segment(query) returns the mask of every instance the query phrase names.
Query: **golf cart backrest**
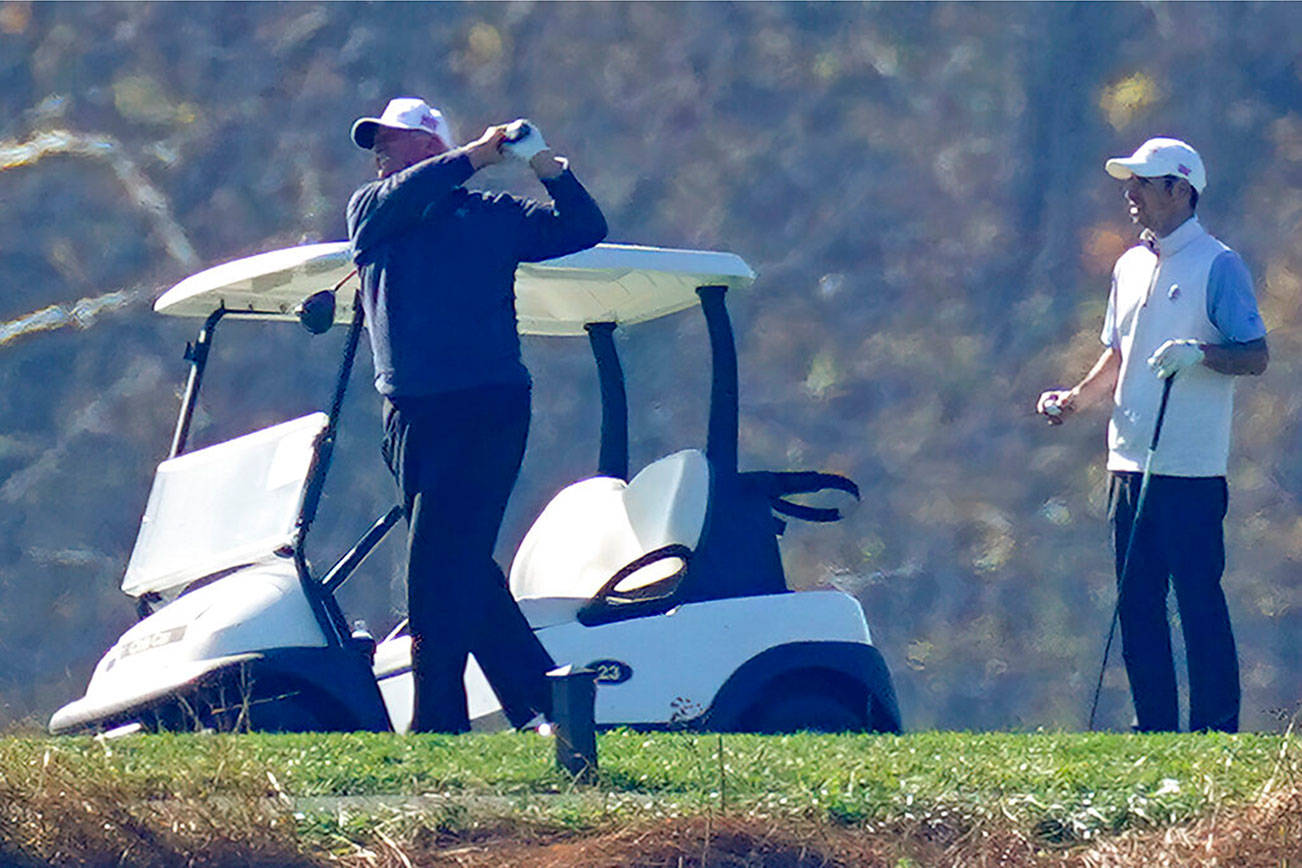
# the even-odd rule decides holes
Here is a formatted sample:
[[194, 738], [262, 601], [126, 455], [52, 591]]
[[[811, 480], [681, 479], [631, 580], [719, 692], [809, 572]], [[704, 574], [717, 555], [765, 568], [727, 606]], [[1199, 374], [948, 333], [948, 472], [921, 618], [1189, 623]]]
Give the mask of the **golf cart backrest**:
[[699, 450], [684, 450], [651, 463], [629, 482], [606, 476], [593, 477], [567, 486], [552, 499], [523, 539], [510, 570], [510, 589], [517, 600], [569, 599], [578, 604], [596, 597], [628, 566], [642, 561], [644, 566], [630, 570], [608, 590], [618, 595], [658, 595], [681, 577], [688, 556], [697, 545], [703, 529], [711, 484], [709, 464]]
[[317, 444], [328, 423], [326, 413], [315, 413], [167, 460], [159, 465], [122, 587], [127, 594], [138, 597], [150, 593], [164, 595], [217, 572], [270, 558], [292, 546], [304, 491], [316, 453]]

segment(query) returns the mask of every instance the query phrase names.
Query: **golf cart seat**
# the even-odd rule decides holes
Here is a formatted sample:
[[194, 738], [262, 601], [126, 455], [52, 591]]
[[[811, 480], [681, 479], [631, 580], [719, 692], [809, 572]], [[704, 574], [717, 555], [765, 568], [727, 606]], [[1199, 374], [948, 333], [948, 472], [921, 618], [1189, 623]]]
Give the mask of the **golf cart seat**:
[[854, 482], [834, 474], [807, 472], [750, 472], [735, 475], [717, 472], [703, 452], [689, 448], [653, 462], [626, 483], [617, 477], [597, 476], [566, 486], [548, 504], [522, 541], [510, 571], [510, 590], [534, 629], [576, 620], [588, 626], [664, 612], [680, 603], [788, 592], [776, 539], [785, 525], [774, 514], [820, 523], [840, 519], [840, 511], [802, 506], [786, 499], [787, 495], [835, 489], [859, 496]]
[[275, 559], [292, 545], [299, 510], [319, 440], [328, 423], [325, 413], [315, 413], [163, 461], [158, 467], [138, 535], [121, 587], [127, 595], [171, 597], [196, 581], [234, 568]]
[[560, 491], [538, 517], [520, 545], [510, 571], [510, 588], [525, 615], [535, 629], [577, 619], [584, 623], [601, 623], [610, 609], [626, 617], [662, 611], [671, 603], [703, 531], [711, 485], [710, 465], [702, 451], [689, 449], [674, 453], [647, 466], [630, 481], [600, 475], [570, 485]]

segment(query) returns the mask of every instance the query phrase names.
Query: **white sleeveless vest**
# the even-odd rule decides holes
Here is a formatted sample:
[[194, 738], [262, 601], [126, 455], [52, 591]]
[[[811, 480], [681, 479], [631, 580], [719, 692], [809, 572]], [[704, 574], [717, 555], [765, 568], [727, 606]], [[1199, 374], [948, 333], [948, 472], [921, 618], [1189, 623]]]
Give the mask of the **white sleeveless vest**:
[[[1146, 361], [1167, 339], [1191, 339], [1216, 345], [1226, 340], [1207, 317], [1207, 286], [1211, 265], [1217, 256], [1229, 249], [1203, 229], [1194, 217], [1160, 241], [1157, 255], [1141, 244], [1122, 254], [1114, 269], [1113, 304], [1121, 363], [1108, 437], [1109, 449], [1107, 468], [1114, 471], [1142, 471], [1154, 428], [1163, 386]], [[1159, 444], [1152, 463], [1153, 474], [1190, 477], [1225, 476], [1228, 457], [1235, 378], [1199, 364], [1180, 372], [1173, 383]]]

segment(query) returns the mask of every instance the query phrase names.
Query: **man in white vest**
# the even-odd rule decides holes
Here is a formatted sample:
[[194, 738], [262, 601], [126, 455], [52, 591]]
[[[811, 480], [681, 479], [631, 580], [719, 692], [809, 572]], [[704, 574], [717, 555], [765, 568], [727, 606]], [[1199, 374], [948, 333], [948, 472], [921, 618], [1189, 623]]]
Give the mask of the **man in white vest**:
[[[1141, 243], [1120, 256], [1115, 266], [1101, 339], [1105, 349], [1087, 375], [1073, 389], [1044, 391], [1036, 409], [1057, 425], [1080, 409], [1112, 395], [1113, 405], [1108, 434], [1109, 510], [1117, 571], [1123, 653], [1139, 731], [1178, 730], [1177, 691], [1166, 606], [1169, 586], [1175, 589], [1187, 653], [1191, 731], [1237, 730], [1240, 698], [1237, 655], [1221, 580], [1225, 560], [1222, 525], [1227, 505], [1226, 471], [1236, 376], [1262, 374], [1268, 363], [1266, 333], [1255, 302], [1250, 275], [1239, 255], [1205, 231], [1194, 213], [1207, 181], [1201, 156], [1184, 141], [1156, 137], [1144, 143], [1132, 156], [1107, 160], [1106, 172], [1120, 180], [1131, 219], [1142, 228]], [[1159, 444], [1151, 460], [1149, 487], [1137, 525], [1134, 512], [1165, 379], [1174, 377]], [[1136, 535], [1123, 581], [1121, 574], [1132, 527]]]

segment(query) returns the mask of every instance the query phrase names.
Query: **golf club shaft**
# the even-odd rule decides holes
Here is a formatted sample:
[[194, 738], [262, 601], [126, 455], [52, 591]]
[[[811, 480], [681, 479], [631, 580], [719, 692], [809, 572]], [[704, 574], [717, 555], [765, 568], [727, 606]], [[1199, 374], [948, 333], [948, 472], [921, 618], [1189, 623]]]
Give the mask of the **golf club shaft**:
[[1131, 517], [1125, 552], [1119, 573], [1116, 602], [1113, 611], [1088, 720], [1088, 730], [1093, 731], [1101, 689], [1118, 621], [1121, 598], [1141, 517], [1144, 509], [1151, 472], [1153, 458], [1157, 449], [1170, 393], [1175, 378], [1174, 374], [1164, 381], [1160, 404], [1141, 479], [1140, 488]]
[[1158, 445], [1171, 389], [1176, 375], [1173, 374], [1164, 381], [1163, 389], [1153, 435], [1149, 447], [1147, 459], [1151, 461], [1153, 454], [1156, 450]]

